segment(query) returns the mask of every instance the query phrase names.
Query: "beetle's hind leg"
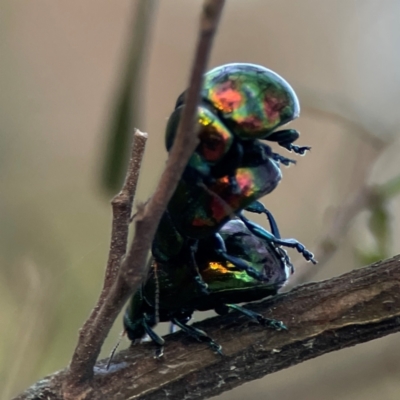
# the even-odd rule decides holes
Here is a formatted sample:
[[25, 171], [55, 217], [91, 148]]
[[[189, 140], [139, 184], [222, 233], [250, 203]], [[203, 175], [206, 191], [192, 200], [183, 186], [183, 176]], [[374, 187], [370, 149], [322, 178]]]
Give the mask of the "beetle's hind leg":
[[144, 319], [143, 317], [142, 324], [142, 325], [145, 331], [150, 338], [157, 347], [155, 354], [155, 358], [159, 359], [163, 356], [165, 340], [162, 338], [155, 332], [153, 330], [148, 324], [145, 317]]
[[186, 325], [186, 321], [181, 321], [176, 318], [171, 318], [172, 323], [180, 327], [182, 331], [194, 338], [200, 342], [207, 343], [211, 348], [214, 351], [221, 355], [223, 355], [222, 349], [221, 345], [217, 343], [203, 331], [190, 325]]
[[253, 311], [237, 305], [233, 304], [224, 304], [214, 310], [219, 314], [222, 315], [229, 313], [230, 310], [234, 310], [239, 312], [244, 315], [251, 320], [263, 326], [272, 328], [276, 330], [287, 330], [286, 325], [281, 321], [274, 319], [267, 318], [260, 314]]
[[301, 243], [294, 239], [284, 239], [276, 237], [271, 233], [266, 230], [262, 227], [246, 218], [241, 214], [239, 214], [239, 217], [244, 223], [251, 233], [262, 239], [266, 240], [279, 246], [283, 246], [296, 249], [307, 261], [311, 261], [314, 265], [317, 263], [312, 252], [311, 252]]

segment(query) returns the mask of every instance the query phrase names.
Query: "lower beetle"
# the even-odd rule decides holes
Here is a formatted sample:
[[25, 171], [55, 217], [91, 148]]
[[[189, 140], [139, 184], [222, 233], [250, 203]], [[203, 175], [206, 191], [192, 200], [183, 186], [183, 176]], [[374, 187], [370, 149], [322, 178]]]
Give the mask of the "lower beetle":
[[[269, 327], [280, 330], [287, 327], [280, 321], [267, 318], [236, 304], [240, 303], [259, 300], [277, 293], [293, 271], [293, 267], [285, 250], [269, 241], [259, 238], [248, 230], [245, 223], [238, 218], [228, 222], [220, 231], [226, 251], [233, 260], [239, 259], [246, 263], [263, 278], [254, 278], [248, 272], [240, 270], [231, 262], [222, 257], [209, 237], [199, 241], [198, 250], [195, 255], [201, 277], [208, 286], [208, 294], [201, 293], [187, 272], [188, 268], [184, 259], [181, 264], [153, 263], [146, 281], [132, 298], [124, 316], [124, 326], [130, 340], [134, 341], [142, 338], [147, 334], [158, 347], [157, 355], [161, 356], [164, 340], [153, 331], [153, 326], [158, 322], [171, 322], [199, 341], [208, 343], [216, 351], [221, 353], [221, 347], [204, 332], [188, 324], [194, 311], [214, 310], [221, 315], [233, 310], [238, 311], [252, 320]], [[274, 232], [275, 222], [272, 217], [272, 232], [279, 237], [279, 232]]]

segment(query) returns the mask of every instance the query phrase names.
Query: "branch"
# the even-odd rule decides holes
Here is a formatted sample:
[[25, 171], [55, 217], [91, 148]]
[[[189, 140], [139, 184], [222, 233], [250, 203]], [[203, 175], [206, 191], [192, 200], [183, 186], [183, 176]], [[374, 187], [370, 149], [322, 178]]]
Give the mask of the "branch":
[[[147, 138], [147, 134], [143, 133], [136, 129], [133, 136], [132, 151], [124, 184], [119, 194], [114, 197], [112, 201], [113, 216], [110, 247], [103, 287], [98, 300], [89, 317], [80, 330], [78, 343], [73, 356], [72, 367], [65, 382], [66, 386], [72, 386], [68, 384], [72, 379], [74, 387], [80, 387], [81, 381], [75, 382], [76, 378], [76, 367], [73, 363], [77, 359], [79, 363], [79, 367], [89, 364], [91, 360], [96, 361], [97, 357], [90, 346], [91, 338], [101, 334], [101, 328], [102, 318], [98, 319], [99, 313], [110, 294], [118, 275], [122, 260], [126, 252], [133, 202], [136, 191], [142, 159], [144, 154]], [[68, 392], [74, 392], [73, 397], [79, 389], [72, 390], [68, 388]], [[87, 372], [85, 376], [91, 376]]]
[[105, 339], [119, 313], [131, 294], [137, 290], [145, 274], [146, 260], [154, 235], [162, 215], [177, 185], [181, 175], [197, 145], [198, 139], [194, 131], [196, 110], [200, 95], [200, 91], [213, 40], [225, 0], [205, 0], [200, 21], [199, 37], [190, 78], [185, 107], [183, 111], [177, 134], [166, 167], [156, 191], [146, 206], [139, 210], [136, 219], [135, 236], [121, 265], [117, 276], [107, 295], [94, 312], [94, 318], [90, 317], [80, 332], [79, 339], [63, 384], [64, 399], [87, 399], [95, 395], [92, 380], [94, 372], [93, 368]]
[[132, 207], [139, 177], [140, 168], [145, 149], [147, 138], [147, 134], [136, 129], [134, 133], [131, 156], [124, 184], [119, 194], [112, 199], [113, 218], [109, 256], [106, 269], [103, 288], [98, 303], [92, 313], [91, 319], [95, 318], [99, 309], [103, 303], [116, 279], [123, 258], [126, 252], [129, 232], [129, 226], [131, 219]]
[[[330, 352], [378, 338], [400, 331], [400, 255], [323, 282], [307, 284], [296, 288], [292, 291], [252, 305], [252, 309], [266, 316], [282, 320], [288, 326], [288, 331], [274, 331], [249, 323], [235, 312], [228, 316], [211, 318], [195, 325], [203, 329], [222, 345], [225, 356], [216, 355], [206, 345], [194, 342], [180, 332], [167, 336], [164, 358], [160, 361], [153, 358], [155, 347], [151, 344], [143, 344], [120, 352], [113, 360], [108, 372], [105, 367], [108, 360], [98, 361], [93, 382], [98, 391], [91, 399], [139, 399], [144, 400], [167, 399], [185, 399], [190, 392], [190, 399], [203, 399], [211, 397], [250, 381]], [[47, 376], [14, 400], [31, 400], [41, 398], [62, 399], [61, 387], [66, 370]]]

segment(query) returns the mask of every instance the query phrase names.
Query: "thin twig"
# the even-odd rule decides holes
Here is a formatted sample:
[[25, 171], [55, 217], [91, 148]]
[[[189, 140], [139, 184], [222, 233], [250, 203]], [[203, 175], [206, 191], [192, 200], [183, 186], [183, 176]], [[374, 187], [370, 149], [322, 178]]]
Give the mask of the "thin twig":
[[[118, 275], [121, 263], [126, 251], [129, 232], [129, 227], [133, 202], [136, 191], [142, 159], [144, 154], [147, 138], [147, 134], [136, 129], [134, 133], [130, 160], [124, 184], [119, 194], [114, 197], [111, 203], [113, 212], [111, 239], [108, 261], [106, 268], [104, 282], [102, 290], [96, 305], [80, 330], [79, 334], [80, 338], [75, 352], [79, 349], [81, 338], [89, 340], [91, 335], [99, 313]], [[90, 358], [90, 349], [84, 356], [87, 360]]]
[[195, 116], [204, 74], [213, 41], [225, 0], [205, 0], [200, 21], [199, 37], [192, 69], [186, 101], [177, 135], [170, 153], [167, 165], [156, 191], [147, 205], [140, 210], [136, 219], [136, 227], [135, 236], [124, 260], [117, 278], [91, 324], [86, 326], [80, 331], [79, 340], [71, 361], [67, 375], [63, 385], [65, 399], [86, 398], [92, 395], [93, 389], [90, 384], [94, 366], [102, 345], [117, 316], [129, 297], [138, 287], [144, 276], [147, 255], [157, 227], [163, 213], [177, 185], [183, 171], [198, 142], [197, 135], [194, 134]]
[[[225, 356], [216, 355], [203, 343], [197, 343], [180, 332], [166, 337], [164, 360], [154, 360], [154, 344], [143, 344], [123, 351], [115, 356], [108, 372], [105, 368], [107, 360], [97, 362], [94, 383], [98, 389], [92, 400], [101, 399], [100, 391], [108, 399], [135, 399], [146, 400], [187, 398], [200, 400], [214, 396], [250, 381], [330, 352], [358, 344], [400, 331], [400, 255], [358, 270], [354, 270], [339, 277], [321, 282], [300, 286], [289, 292], [248, 307], [268, 317], [281, 320], [288, 326], [288, 331], [276, 331], [249, 323], [235, 312], [228, 316], [211, 318], [195, 325], [206, 332], [222, 345]], [[60, 388], [66, 371], [61, 371], [42, 380], [14, 400], [24, 400], [49, 397], [53, 400], [63, 400]]]
[[129, 231], [129, 227], [133, 204], [137, 186], [141, 164], [144, 153], [148, 135], [135, 128], [133, 137], [132, 150], [125, 181], [121, 190], [112, 200], [113, 217], [112, 222], [111, 240], [108, 260], [105, 275], [103, 287], [100, 297], [89, 319], [90, 323], [96, 318], [98, 311], [103, 303], [116, 279], [123, 258], [126, 253]]

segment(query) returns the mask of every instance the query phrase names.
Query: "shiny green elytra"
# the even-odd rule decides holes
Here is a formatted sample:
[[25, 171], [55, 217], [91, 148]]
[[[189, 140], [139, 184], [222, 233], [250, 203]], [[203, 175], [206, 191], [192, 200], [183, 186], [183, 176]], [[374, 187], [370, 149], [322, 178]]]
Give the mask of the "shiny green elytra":
[[260, 65], [244, 63], [234, 63], [217, 67], [206, 73], [202, 93], [202, 100], [210, 102], [219, 114], [227, 126], [238, 136], [243, 139], [266, 138], [277, 128], [293, 120], [299, 116], [300, 108], [298, 99], [293, 89], [284, 79], [274, 72]]
[[[300, 137], [299, 132], [293, 129], [285, 129], [278, 131], [276, 129], [290, 122], [299, 116], [300, 110], [299, 101], [292, 87], [278, 74], [262, 66], [248, 63], [233, 63], [217, 67], [205, 74], [197, 116], [198, 124], [197, 131], [201, 142], [188, 163], [201, 174], [210, 174], [211, 169], [220, 176], [234, 160], [242, 154], [241, 142], [257, 139], [265, 139], [276, 143], [288, 150], [303, 155], [311, 148], [307, 146], [300, 147], [292, 144]], [[178, 128], [185, 101], [185, 92], [178, 97], [175, 108], [168, 121], [165, 139], [167, 151], [171, 148]], [[288, 165], [294, 161], [274, 152], [274, 160], [281, 163]]]

